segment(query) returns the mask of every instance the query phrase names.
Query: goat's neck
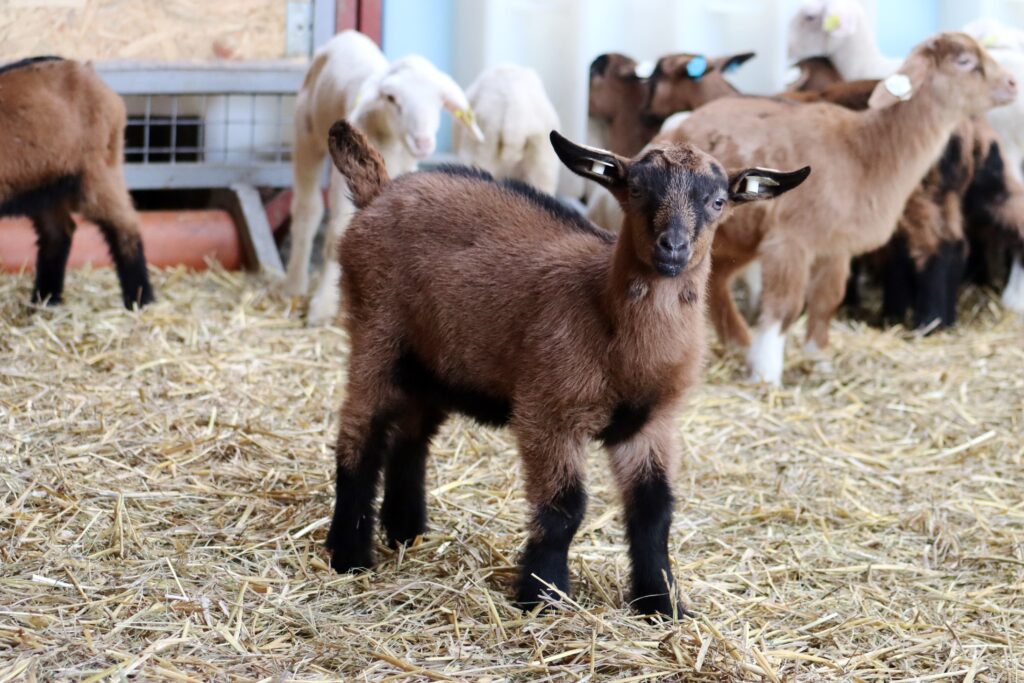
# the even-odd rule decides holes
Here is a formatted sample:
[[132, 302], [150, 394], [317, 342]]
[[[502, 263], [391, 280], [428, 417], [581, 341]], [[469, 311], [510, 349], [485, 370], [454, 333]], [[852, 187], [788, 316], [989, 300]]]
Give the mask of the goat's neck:
[[706, 256], [703, 262], [690, 265], [683, 274], [672, 278], [659, 276], [638, 259], [627, 217], [610, 261], [604, 301], [605, 310], [613, 331], [612, 353], [619, 356], [616, 361], [624, 377], [633, 376], [640, 378], [663, 370], [665, 365], [675, 364], [686, 345], [680, 343], [684, 331], [703, 316], [705, 284], [710, 267], [710, 256]]
[[[863, 207], [877, 220], [864, 222], [894, 227], [903, 209], [906, 201], [941, 154], [942, 150], [962, 117], [939, 102], [926, 91], [921, 91], [910, 100], [879, 110], [868, 110], [860, 114], [858, 127], [852, 131], [849, 140], [849, 153], [858, 157], [865, 176], [863, 186], [878, 188]], [[884, 235], [864, 235], [869, 240], [888, 239], [888, 233]]]

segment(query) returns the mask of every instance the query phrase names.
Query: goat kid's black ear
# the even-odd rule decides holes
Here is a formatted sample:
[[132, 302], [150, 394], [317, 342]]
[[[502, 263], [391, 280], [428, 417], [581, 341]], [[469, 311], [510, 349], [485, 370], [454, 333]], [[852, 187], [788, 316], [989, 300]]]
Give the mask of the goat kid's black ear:
[[550, 140], [553, 148], [559, 158], [568, 169], [580, 176], [592, 180], [613, 191], [625, 188], [629, 161], [611, 152], [574, 143], [555, 131], [551, 131]]
[[723, 57], [713, 60], [712, 66], [723, 73], [731, 73], [737, 69], [746, 62], [756, 56], [756, 52], [747, 52]]
[[729, 185], [729, 199], [731, 203], [737, 204], [774, 198], [797, 187], [805, 181], [811, 172], [811, 167], [807, 166], [796, 171], [788, 172], [756, 167], [730, 174]]

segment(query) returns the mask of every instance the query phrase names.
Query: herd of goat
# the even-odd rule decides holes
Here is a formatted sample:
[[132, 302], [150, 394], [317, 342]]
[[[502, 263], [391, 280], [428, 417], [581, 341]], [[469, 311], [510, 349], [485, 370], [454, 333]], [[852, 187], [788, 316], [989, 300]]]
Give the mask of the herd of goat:
[[[337, 445], [336, 502], [327, 542], [336, 571], [371, 567], [377, 490], [384, 473], [380, 520], [390, 545], [408, 543], [426, 531], [425, 469], [430, 440], [453, 411], [511, 429], [518, 444], [532, 517], [518, 585], [518, 603], [528, 608], [569, 590], [567, 550], [584, 514], [586, 445], [593, 440], [605, 446], [623, 498], [636, 608], [645, 613], [680, 614], [668, 553], [673, 476], [679, 462], [674, 418], [701, 371], [707, 315], [722, 341], [745, 350], [753, 379], [781, 383], [787, 329], [806, 311], [808, 352], [823, 353], [832, 317], [844, 301], [855, 306], [865, 278], [882, 285], [884, 318], [926, 329], [954, 324], [958, 290], [965, 279], [992, 284], [1007, 272], [1003, 302], [1024, 314], [1024, 106], [1016, 100], [1018, 76], [1024, 76], [1024, 33], [986, 21], [927, 39], [899, 63], [881, 57], [862, 8], [855, 0], [809, 0], [790, 24], [789, 51], [799, 70], [789, 90], [772, 97], [740, 95], [724, 76], [754, 56], [669, 55], [646, 68], [621, 53], [598, 56], [590, 68], [591, 145], [575, 144], [558, 134], [559, 120], [535, 71], [507, 64], [486, 72], [465, 91], [421, 56], [389, 62], [371, 40], [355, 32], [341, 33], [315, 54], [296, 103], [291, 253], [285, 288], [290, 295], [306, 294], [313, 238], [326, 210], [318, 182], [325, 157], [333, 159], [323, 272], [308, 311], [312, 323], [332, 319], [343, 306], [351, 350]], [[59, 303], [76, 209], [99, 224], [110, 245], [127, 307], [152, 301], [137, 224], [122, 174], [125, 107], [87, 65], [38, 57], [0, 69], [0, 213], [29, 215], [40, 237], [34, 301]], [[441, 109], [454, 115], [457, 164], [411, 172], [434, 151]], [[560, 164], [592, 182], [583, 213], [554, 196]], [[757, 316], [752, 330], [733, 297], [734, 280], [743, 275]]]

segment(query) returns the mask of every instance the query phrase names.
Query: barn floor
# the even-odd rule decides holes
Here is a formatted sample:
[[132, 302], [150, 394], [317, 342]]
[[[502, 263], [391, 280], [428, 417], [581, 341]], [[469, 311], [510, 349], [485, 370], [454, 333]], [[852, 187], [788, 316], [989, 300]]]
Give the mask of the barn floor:
[[332, 504], [331, 448], [344, 377], [345, 336], [339, 329], [306, 330], [289, 302], [258, 279], [234, 273], [167, 271], [154, 274], [160, 303], [136, 315], [121, 310], [112, 273], [72, 272], [64, 308], [29, 310], [30, 276], [0, 276], [0, 680], [40, 680], [524, 680], [851, 680], [1024, 681], [1024, 322], [1005, 314], [986, 293], [970, 293], [959, 330], [920, 340], [901, 330], [881, 332], [837, 322], [832, 365], [813, 363], [792, 343], [785, 390], [742, 385], [739, 359], [713, 351], [705, 380], [678, 426], [685, 453], [670, 549], [684, 595], [698, 617], [652, 624], [625, 610], [628, 569], [619, 510], [603, 457], [595, 451], [589, 512], [570, 557], [576, 600], [561, 611], [526, 617], [508, 603], [525, 521], [514, 447], [506, 433], [454, 420], [437, 440], [429, 472], [430, 536], [399, 555], [379, 548], [379, 568], [363, 576], [337, 576], [326, 567], [322, 548]]

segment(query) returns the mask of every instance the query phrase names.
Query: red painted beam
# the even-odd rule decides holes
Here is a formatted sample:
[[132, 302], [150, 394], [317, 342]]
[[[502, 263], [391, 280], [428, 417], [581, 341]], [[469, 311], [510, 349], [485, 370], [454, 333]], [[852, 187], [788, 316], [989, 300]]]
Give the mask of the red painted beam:
[[336, 11], [335, 9], [336, 22], [335, 29], [337, 33], [350, 29], [358, 29], [359, 11], [359, 0], [336, 0]]
[[359, 13], [358, 26], [360, 31], [375, 41], [378, 45], [382, 45], [382, 4], [383, 0], [359, 0]]
[[[238, 232], [229, 214], [220, 210], [190, 210], [186, 211], [139, 211], [141, 219], [140, 231], [147, 261], [151, 266], [168, 267], [183, 265], [195, 269], [206, 269], [206, 257], [220, 262], [225, 268], [234, 270], [242, 267], [241, 247]], [[0, 271], [15, 272], [34, 270], [37, 252], [36, 235], [29, 220], [22, 218], [0, 218]], [[68, 265], [69, 269], [90, 265], [94, 267], [109, 267], [112, 261], [105, 241], [97, 226], [75, 215], [78, 227], [74, 233]]]

